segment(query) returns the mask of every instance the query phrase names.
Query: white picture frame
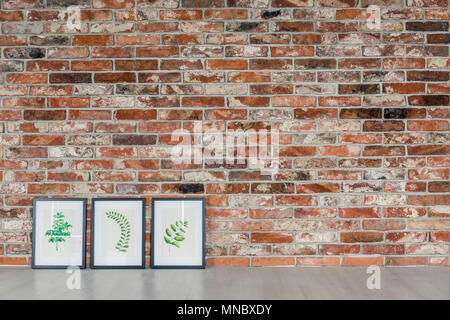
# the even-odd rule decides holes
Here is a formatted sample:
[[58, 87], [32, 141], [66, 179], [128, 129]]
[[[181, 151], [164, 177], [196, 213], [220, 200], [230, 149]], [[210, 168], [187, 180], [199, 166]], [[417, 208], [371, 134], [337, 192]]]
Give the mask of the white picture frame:
[[86, 199], [60, 198], [35, 198], [33, 201], [33, 220], [32, 243], [32, 269], [59, 269], [72, 267], [85, 268], [86, 221]]
[[160, 269], [166, 268], [173, 269], [205, 269], [205, 198], [152, 198], [151, 250], [151, 268]]
[[145, 268], [145, 199], [141, 198], [97, 198], [92, 200], [91, 237], [91, 252], [90, 267], [94, 269], [134, 269]]

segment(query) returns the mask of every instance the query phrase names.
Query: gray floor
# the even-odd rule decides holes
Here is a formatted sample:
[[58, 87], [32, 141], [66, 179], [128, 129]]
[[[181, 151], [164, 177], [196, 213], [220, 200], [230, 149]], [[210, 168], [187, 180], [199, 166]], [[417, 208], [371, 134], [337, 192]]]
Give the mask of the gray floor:
[[81, 290], [68, 290], [66, 284], [69, 274], [64, 270], [32, 270], [28, 268], [7, 268], [0, 268], [0, 299], [221, 299], [225, 300], [230, 299], [450, 299], [450, 268], [381, 268], [381, 290], [367, 290], [366, 281], [370, 275], [366, 273], [366, 268], [359, 267], [335, 268], [260, 268], [214, 267], [201, 270], [81, 270]]

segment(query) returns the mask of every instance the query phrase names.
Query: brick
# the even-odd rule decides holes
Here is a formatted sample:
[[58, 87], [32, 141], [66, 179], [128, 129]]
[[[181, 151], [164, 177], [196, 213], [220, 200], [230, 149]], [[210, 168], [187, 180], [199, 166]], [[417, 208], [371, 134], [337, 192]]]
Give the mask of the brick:
[[295, 265], [295, 258], [286, 258], [269, 257], [265, 258], [253, 258], [252, 261], [252, 266], [282, 266], [291, 265], [289, 266]]
[[296, 192], [299, 193], [332, 193], [339, 192], [340, 189], [339, 184], [333, 183], [316, 183], [312, 184], [297, 184], [296, 188]]
[[379, 266], [383, 265], [383, 257], [343, 257], [341, 266], [372, 266], [374, 265]]
[[272, 232], [270, 233], [259, 232], [255, 233], [252, 233], [251, 238], [251, 242], [254, 243], [289, 243], [293, 241], [292, 235], [289, 233], [276, 233]]
[[316, 199], [311, 196], [291, 195], [279, 195], [277, 196], [276, 197], [276, 204], [280, 206], [304, 206], [313, 205], [316, 201], [315, 202]]
[[87, 73], [59, 73], [57, 74], [50, 74], [50, 75], [49, 79], [50, 83], [92, 83], [91, 74]]
[[23, 116], [24, 120], [64, 120], [66, 117], [66, 111], [64, 110], [53, 110], [49, 111], [45, 110], [25, 110]]
[[60, 135], [25, 135], [22, 137], [23, 141], [23, 145], [64, 145], [65, 143], [65, 137]]
[[428, 19], [445, 20], [449, 20], [450, 14], [450, 10], [440, 8], [442, 9], [426, 9], [425, 12], [425, 18]]
[[14, 36], [2, 35], [4, 36], [0, 36], [0, 44], [3, 46], [17, 46], [26, 45], [27, 41], [25, 37], [21, 36], [17, 36], [13, 35]]
[[449, 81], [449, 72], [441, 71], [408, 71], [407, 74], [407, 80], [410, 81]]
[[247, 61], [243, 60], [232, 60], [229, 59], [225, 60], [207, 60], [205, 65], [205, 69], [214, 70], [240, 70], [247, 69]]
[[358, 146], [322, 146], [324, 147], [319, 147], [318, 150], [319, 155], [328, 156], [359, 156], [361, 152], [361, 148]]
[[316, 105], [316, 101], [315, 97], [301, 96], [276, 96], [272, 98], [272, 100], [273, 106], [278, 107], [315, 107]]
[[448, 22], [406, 22], [406, 23], [405, 27], [407, 31], [448, 31], [449, 26]]
[[10, 59], [37, 59], [45, 57], [45, 49], [33, 48], [7, 48], [3, 50], [5, 58]]
[[447, 154], [450, 152], [450, 148], [444, 145], [423, 145], [421, 146], [408, 146], [408, 154], [411, 155], [440, 155]]
[[96, 155], [99, 157], [135, 157], [137, 156], [137, 152], [136, 148], [130, 147], [101, 147], [96, 150]]
[[93, 0], [93, 8], [130, 8], [134, 7], [134, 1], [130, 0]]
[[92, 57], [95, 58], [131, 58], [133, 55], [133, 51], [131, 47], [93, 47], [92, 50]]
[[385, 265], [390, 266], [409, 266], [413, 265], [416, 266], [427, 265], [428, 261], [427, 257], [386, 257]]
[[112, 35], [75, 35], [72, 41], [72, 45], [89, 46], [97, 45], [96, 46], [112, 45], [114, 44], [114, 40]]
[[42, 73], [34, 73], [32, 74], [7, 74], [6, 78], [8, 82], [12, 83], [25, 84], [47, 83], [47, 75]]
[[67, 184], [45, 183], [41, 183], [43, 184], [29, 184], [28, 187], [28, 193], [35, 194], [61, 194], [68, 193], [69, 191], [69, 185]]
[[449, 242], [450, 236], [450, 232], [446, 231], [434, 231], [430, 233], [430, 241], [435, 242]]
[[405, 149], [402, 147], [395, 147], [375, 146], [366, 146], [363, 151], [363, 156], [400, 156], [405, 155]]
[[288, 70], [292, 69], [292, 60], [290, 59], [250, 59], [249, 69], [254, 70], [271, 70], [275, 69]]
[[107, 120], [111, 119], [111, 112], [108, 110], [70, 110], [69, 113], [68, 118], [71, 120]]
[[217, 258], [209, 257], [206, 261], [206, 265], [209, 266], [249, 266], [250, 264], [250, 259], [248, 258], [238, 258], [234, 257], [222, 258]]
[[313, 5], [313, 1], [311, 0], [276, 0], [272, 1], [272, 6], [275, 7], [308, 7]]
[[226, 28], [225, 28], [227, 32], [267, 32], [268, 30], [268, 24], [265, 22], [227, 22], [226, 24]]
[[376, 208], [339, 208], [339, 216], [342, 218], [379, 218], [380, 216], [380, 210]]
[[296, 264], [302, 266], [338, 266], [340, 263], [340, 258], [338, 257], [298, 257], [296, 260]]
[[126, 109], [122, 110], [117, 110], [115, 113], [115, 118], [118, 120], [152, 120], [156, 119], [156, 114], [157, 116], [156, 110], [150, 110], [130, 109]]
[[3, 265], [26, 265], [27, 263], [27, 261], [25, 257], [0, 257], [0, 264]]
[[341, 235], [341, 241], [344, 242], [379, 242], [383, 240], [383, 234], [378, 232], [342, 232]]
[[247, 11], [243, 9], [225, 9], [221, 10], [213, 9], [207, 9], [209, 10], [205, 10], [204, 17], [205, 15], [205, 19], [224, 20], [242, 19], [243, 20], [247, 19], [248, 15], [247, 16]]
[[332, 0], [319, 0], [318, 3], [319, 6], [326, 7], [353, 7], [357, 6], [358, 2], [359, 1], [353, 0], [336, 0], [338, 1]]
[[150, 159], [148, 160], [121, 160], [117, 162], [116, 163], [115, 167], [118, 169], [129, 169], [144, 170], [148, 170], [157, 169], [159, 168], [158, 161], [156, 160]]
[[7, 85], [0, 85], [0, 94], [4, 96], [13, 96], [24, 95], [26, 92], [26, 87], [19, 85], [16, 86], [12, 85], [11, 86]]
[[389, 131], [403, 131], [405, 126], [403, 122], [401, 121], [365, 121], [363, 127], [363, 131], [376, 131], [380, 132]]

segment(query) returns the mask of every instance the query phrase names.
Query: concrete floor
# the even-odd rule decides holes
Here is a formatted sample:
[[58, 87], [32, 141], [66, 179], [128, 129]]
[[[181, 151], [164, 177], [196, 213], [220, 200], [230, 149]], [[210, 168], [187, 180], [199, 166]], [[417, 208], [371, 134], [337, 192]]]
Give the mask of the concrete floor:
[[89, 269], [81, 270], [81, 290], [67, 290], [66, 281], [70, 275], [64, 270], [34, 270], [27, 268], [6, 268], [0, 268], [0, 299], [196, 299], [226, 300], [231, 299], [382, 299], [450, 299], [450, 268], [381, 268], [381, 290], [369, 290], [366, 286], [366, 280], [370, 275], [366, 273], [366, 268], [359, 267], [321, 268], [260, 268], [212, 267], [205, 270], [93, 270]]

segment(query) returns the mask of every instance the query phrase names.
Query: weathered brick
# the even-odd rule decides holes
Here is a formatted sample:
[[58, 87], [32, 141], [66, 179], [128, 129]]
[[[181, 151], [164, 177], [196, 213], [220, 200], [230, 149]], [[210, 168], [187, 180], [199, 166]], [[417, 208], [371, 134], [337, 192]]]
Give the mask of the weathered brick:
[[[0, 234], [0, 264], [28, 264], [30, 252], [30, 212], [33, 197], [53, 195], [68, 197], [92, 194], [154, 197], [162, 195], [201, 195], [207, 202], [207, 265], [273, 266], [284, 265], [314, 266], [327, 265], [361, 266], [370, 265], [448, 265], [449, 172], [449, 73], [448, 0], [226, 0], [124, 0], [82, 0], [77, 3], [81, 8], [81, 27], [70, 28], [64, 9], [74, 4], [72, 0], [4, 0], [0, 11], [2, 55], [0, 85], [1, 105], [0, 170], [0, 216], [4, 232]], [[204, 135], [213, 130], [223, 133], [239, 130], [245, 133], [279, 130], [278, 169], [276, 173], [264, 174], [253, 161], [226, 163], [176, 163], [171, 154], [180, 139], [172, 139], [173, 133], [182, 128], [191, 132], [200, 125]], [[381, 27], [375, 30], [369, 20], [371, 4], [380, 7]], [[228, 152], [203, 144], [203, 152]]]

